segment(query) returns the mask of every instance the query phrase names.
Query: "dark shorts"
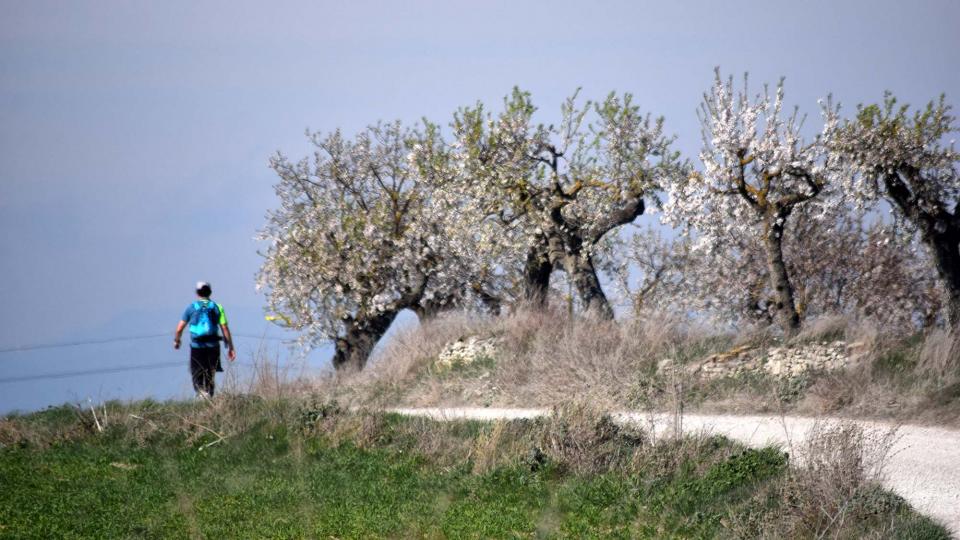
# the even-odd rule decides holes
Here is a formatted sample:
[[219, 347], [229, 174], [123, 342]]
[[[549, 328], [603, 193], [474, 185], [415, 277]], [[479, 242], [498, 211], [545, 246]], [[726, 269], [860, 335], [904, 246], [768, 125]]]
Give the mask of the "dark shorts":
[[215, 373], [222, 370], [220, 363], [220, 350], [218, 345], [217, 347], [201, 348], [197, 348], [191, 347], [190, 354], [190, 369], [194, 390], [199, 393], [202, 392], [212, 397], [214, 392], [215, 382]]
[[202, 348], [196, 347], [191, 347], [190, 354], [191, 367], [195, 367], [198, 369], [212, 369], [219, 372], [223, 371], [220, 362], [220, 346], [214, 347], [206, 347]]

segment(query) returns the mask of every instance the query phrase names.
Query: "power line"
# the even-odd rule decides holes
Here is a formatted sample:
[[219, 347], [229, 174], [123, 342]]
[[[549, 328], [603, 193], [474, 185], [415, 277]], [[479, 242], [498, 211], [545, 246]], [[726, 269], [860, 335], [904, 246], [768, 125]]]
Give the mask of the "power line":
[[[47, 349], [67, 348], [80, 346], [97, 345], [152, 339], [172, 335], [168, 332], [161, 333], [111, 338], [82, 340], [69, 342], [46, 343], [0, 348], [0, 354], [6, 353], [19, 352]], [[248, 334], [236, 333], [232, 333], [233, 336], [253, 339], [275, 341], [292, 341], [287, 338], [268, 336], [259, 336]]]
[[[181, 366], [184, 367], [189, 365], [182, 361], [173, 361], [171, 362], [162, 362], [130, 366], [120, 366], [105, 368], [82, 370], [67, 372], [38, 374], [5, 378], [0, 378], [0, 384], [32, 381], [70, 378], [82, 376], [116, 373], [128, 371], [158, 369]], [[256, 368], [258, 364], [242, 361], [235, 361], [232, 363], [247, 367]]]
[[[185, 365], [181, 360], [129, 366], [118, 366], [105, 368], [81, 370], [66, 372], [38, 374], [4, 378], [0, 378], [0, 384], [41, 380], [60, 379], [102, 374], [118, 373], [127, 371], [159, 369]], [[48, 349], [66, 348], [80, 346], [96, 345], [152, 339], [171, 336], [169, 332], [102, 339], [96, 339], [55, 343], [46, 343], [15, 347], [0, 349], [0, 354], [5, 353], [19, 352]], [[257, 340], [288, 341], [292, 340], [279, 337], [233, 333], [233, 336]], [[253, 367], [255, 365], [240, 361], [236, 363]]]
[[20, 352], [44, 349], [64, 348], [89, 345], [106, 344], [118, 342], [134, 341], [161, 337], [169, 335], [168, 333], [153, 334], [123, 337], [85, 340], [68, 342], [52, 343], [45, 343], [22, 346], [18, 346], [0, 349], [0, 353]]
[[175, 362], [167, 362], [148, 364], [133, 366], [120, 366], [116, 367], [75, 371], [71, 372], [51, 373], [14, 377], [4, 378], [0, 379], [0, 384], [8, 383], [50, 379], [59, 379], [90, 375], [113, 373], [128, 371], [147, 369], [157, 369], [176, 366], [183, 366], [186, 364], [182, 361]]

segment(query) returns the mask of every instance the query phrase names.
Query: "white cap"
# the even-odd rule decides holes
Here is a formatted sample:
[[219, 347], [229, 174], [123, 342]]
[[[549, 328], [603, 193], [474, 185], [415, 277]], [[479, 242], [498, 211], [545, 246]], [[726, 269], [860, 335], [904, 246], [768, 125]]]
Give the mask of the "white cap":
[[212, 289], [212, 288], [208, 282], [202, 281], [198, 281], [196, 285], [196, 290], [198, 291], [205, 287]]

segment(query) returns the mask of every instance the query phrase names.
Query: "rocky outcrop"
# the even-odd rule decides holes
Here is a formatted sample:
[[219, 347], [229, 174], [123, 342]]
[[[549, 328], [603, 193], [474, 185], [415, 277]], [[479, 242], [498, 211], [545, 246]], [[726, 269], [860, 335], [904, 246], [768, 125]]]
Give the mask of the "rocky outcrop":
[[810, 344], [800, 348], [774, 348], [767, 351], [765, 360], [760, 366], [763, 371], [777, 377], [789, 377], [799, 375], [806, 371], [830, 371], [844, 369], [850, 362], [851, 356], [848, 351], [848, 344], [841, 342], [828, 343], [821, 343]]
[[496, 354], [496, 345], [492, 339], [481, 340], [474, 336], [466, 338], [461, 338], [446, 345], [439, 355], [433, 366], [436, 371], [446, 371], [471, 365], [482, 362], [492, 362]]
[[[711, 355], [701, 360], [690, 363], [682, 368], [688, 373], [711, 379], [747, 373], [759, 373], [781, 378], [795, 377], [809, 371], [831, 371], [843, 369], [856, 362], [861, 358], [864, 352], [862, 343], [832, 342], [818, 342], [789, 347], [776, 347], [764, 349], [750, 346], [741, 346], [724, 353]], [[674, 365], [670, 360], [661, 361], [661, 368]]]

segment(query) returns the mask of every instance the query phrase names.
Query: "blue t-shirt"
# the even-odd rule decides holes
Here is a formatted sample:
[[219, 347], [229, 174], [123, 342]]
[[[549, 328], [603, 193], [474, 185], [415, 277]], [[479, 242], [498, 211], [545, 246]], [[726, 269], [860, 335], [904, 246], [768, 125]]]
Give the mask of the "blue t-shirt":
[[[219, 325], [227, 325], [227, 319], [224, 308], [211, 300], [199, 300], [190, 304], [185, 310], [181, 320], [188, 324], [191, 335], [191, 348], [210, 348], [219, 347]], [[213, 321], [216, 322], [205, 336], [200, 334], [204, 326]], [[211, 313], [205, 316], [203, 307], [209, 307]], [[212, 320], [203, 321], [200, 317], [205, 317]]]

